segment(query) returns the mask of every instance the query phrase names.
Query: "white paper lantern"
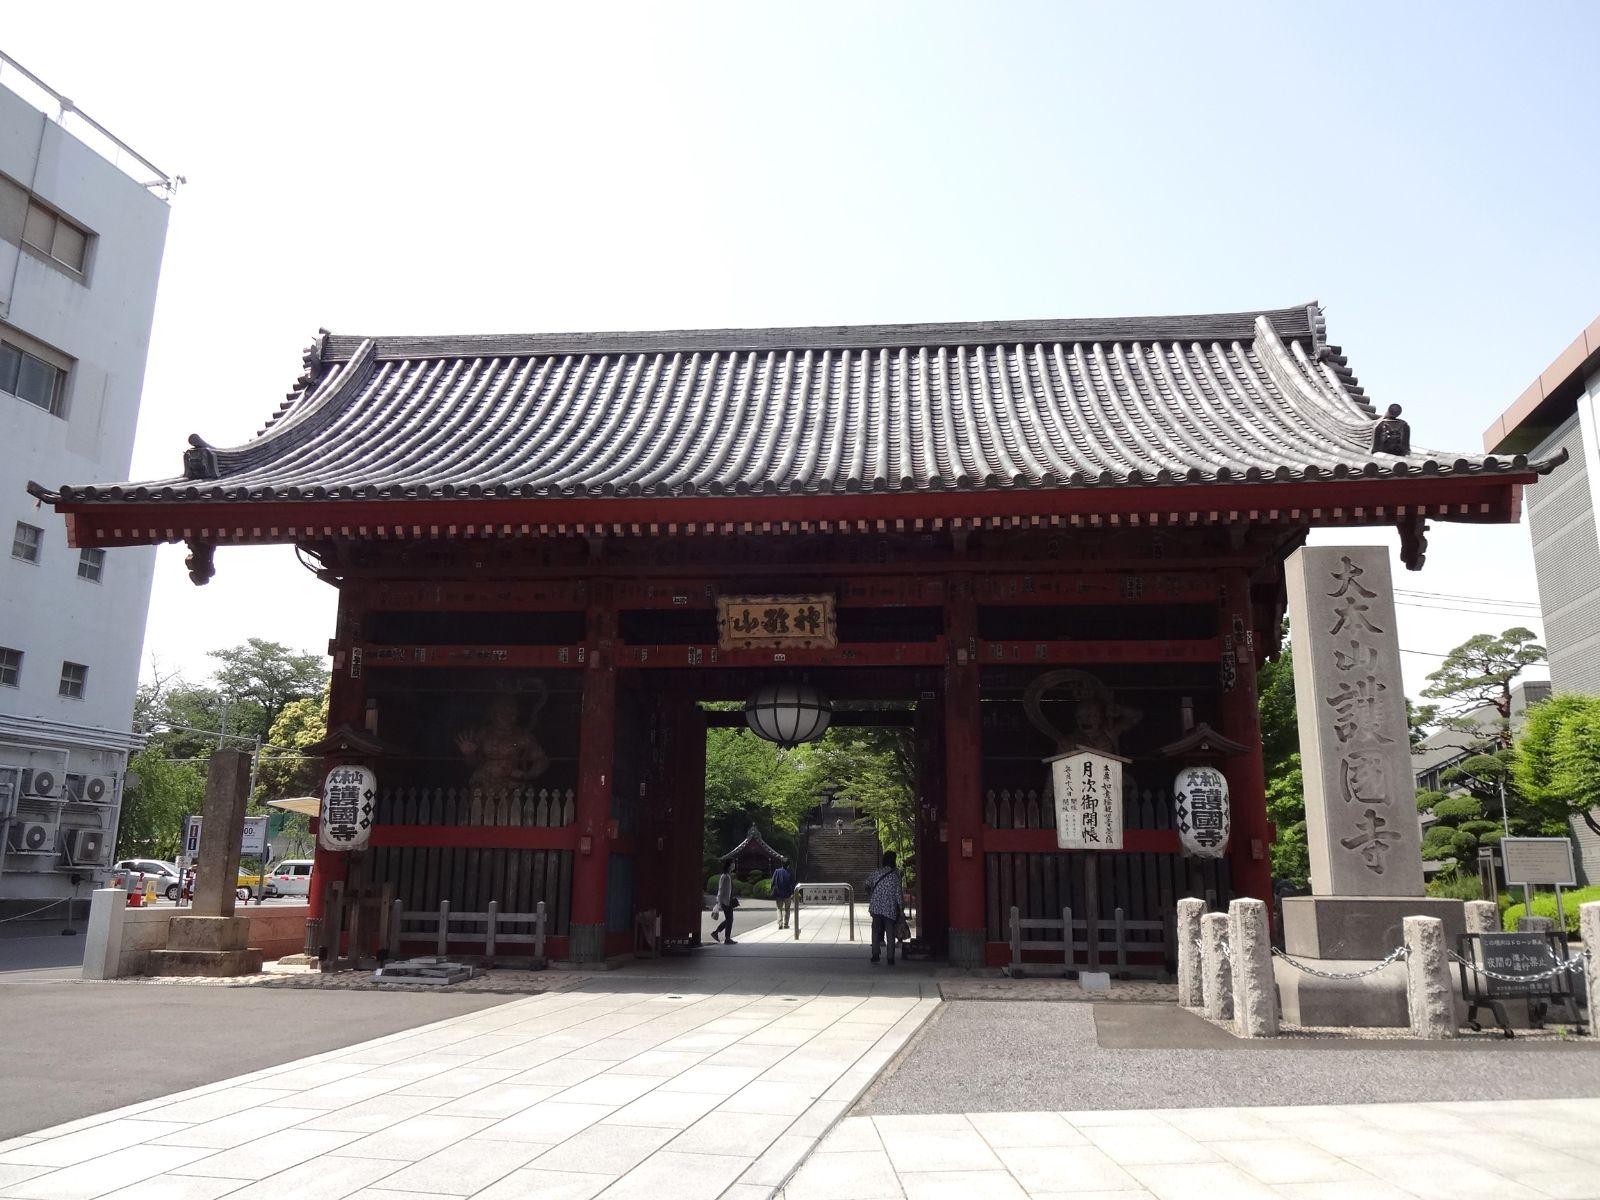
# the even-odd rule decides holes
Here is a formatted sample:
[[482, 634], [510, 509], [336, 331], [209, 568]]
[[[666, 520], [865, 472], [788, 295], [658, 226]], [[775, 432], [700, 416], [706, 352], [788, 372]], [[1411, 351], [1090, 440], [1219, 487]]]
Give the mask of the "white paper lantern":
[[786, 681], [764, 684], [752, 693], [745, 705], [744, 713], [748, 727], [763, 738], [786, 749], [821, 738], [831, 723], [831, 703], [821, 690], [810, 684]]
[[1201, 858], [1220, 858], [1226, 853], [1231, 829], [1231, 813], [1227, 780], [1221, 771], [1211, 766], [1190, 766], [1178, 771], [1173, 789], [1176, 825], [1184, 851], [1191, 856]]
[[326, 778], [319, 816], [318, 843], [321, 848], [336, 851], [356, 851], [364, 849], [368, 844], [375, 814], [376, 778], [372, 769], [362, 766], [340, 765], [330, 770]]

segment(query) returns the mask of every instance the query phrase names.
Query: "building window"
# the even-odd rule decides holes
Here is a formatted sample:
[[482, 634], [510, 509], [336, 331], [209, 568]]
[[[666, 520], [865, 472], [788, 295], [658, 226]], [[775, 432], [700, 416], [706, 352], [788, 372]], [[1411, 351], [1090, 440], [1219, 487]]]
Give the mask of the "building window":
[[8, 341], [0, 340], [0, 391], [7, 392], [54, 415], [61, 415], [65, 389], [66, 371]]
[[62, 697], [81, 699], [84, 697], [87, 671], [86, 665], [63, 661], [58, 693]]
[[82, 228], [30, 198], [27, 210], [22, 240], [24, 244], [81, 275], [85, 269], [89, 234]]
[[97, 583], [101, 581], [106, 552], [102, 549], [86, 549], [81, 550], [77, 570], [78, 578]]
[[23, 652], [15, 649], [0, 647], [0, 686], [20, 687], [20, 674], [22, 666]]
[[13, 542], [12, 557], [30, 563], [38, 563], [40, 558], [43, 532], [41, 528], [19, 521], [16, 525]]

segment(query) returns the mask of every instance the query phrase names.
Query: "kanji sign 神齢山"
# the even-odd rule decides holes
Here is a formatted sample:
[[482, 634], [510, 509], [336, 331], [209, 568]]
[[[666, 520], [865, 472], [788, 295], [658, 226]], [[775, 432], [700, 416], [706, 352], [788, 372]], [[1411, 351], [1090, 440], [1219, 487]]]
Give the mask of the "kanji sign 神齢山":
[[376, 780], [374, 772], [367, 767], [342, 765], [329, 770], [324, 786], [318, 833], [318, 844], [324, 849], [338, 851], [364, 850], [370, 838], [376, 799]]
[[1057, 845], [1063, 849], [1121, 849], [1123, 845], [1122, 778], [1123, 766], [1129, 760], [1116, 755], [1095, 751], [1078, 751], [1049, 759], [1056, 810]]
[[833, 648], [837, 643], [834, 596], [826, 594], [807, 595], [747, 596], [724, 596], [717, 599], [719, 642], [720, 649], [768, 647]]

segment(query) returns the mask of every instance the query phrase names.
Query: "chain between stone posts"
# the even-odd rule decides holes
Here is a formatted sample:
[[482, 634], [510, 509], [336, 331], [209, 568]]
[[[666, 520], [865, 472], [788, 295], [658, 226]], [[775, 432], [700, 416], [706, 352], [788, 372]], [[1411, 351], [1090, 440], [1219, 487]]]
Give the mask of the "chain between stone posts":
[[1378, 973], [1396, 961], [1407, 957], [1410, 951], [1402, 944], [1374, 966], [1360, 971], [1344, 973], [1325, 972], [1308, 966], [1275, 947], [1271, 953], [1304, 973], [1321, 978], [1333, 980], [1344, 980], [1361, 978]]
[[1575, 972], [1584, 968], [1591, 956], [1591, 950], [1586, 946], [1578, 956], [1567, 962], [1557, 964], [1547, 971], [1534, 975], [1510, 975], [1491, 971], [1464, 958], [1453, 951], [1447, 951], [1448, 956], [1456, 962], [1477, 974], [1502, 982], [1519, 983], [1542, 982], [1565, 972]]

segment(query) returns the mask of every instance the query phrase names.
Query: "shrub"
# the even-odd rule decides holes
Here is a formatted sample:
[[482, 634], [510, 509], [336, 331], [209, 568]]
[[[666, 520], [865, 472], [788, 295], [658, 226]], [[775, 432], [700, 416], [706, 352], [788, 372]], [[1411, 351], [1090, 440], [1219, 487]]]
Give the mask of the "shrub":
[[733, 887], [735, 896], [743, 898], [750, 898], [753, 893], [753, 885], [746, 881], [742, 880], [735, 880]]
[[1480, 879], [1475, 875], [1450, 872], [1442, 872], [1428, 883], [1426, 888], [1427, 896], [1467, 901], [1483, 899]]
[[[1562, 898], [1567, 934], [1575, 934], [1578, 930], [1580, 905], [1587, 902], [1600, 901], [1600, 885], [1583, 888], [1563, 890]], [[1534, 892], [1533, 915], [1555, 920], [1557, 916], [1554, 892]], [[1517, 927], [1517, 922], [1525, 913], [1525, 905], [1520, 902], [1511, 904], [1503, 909], [1503, 929], [1513, 933]]]
[[720, 878], [720, 873], [714, 873], [708, 876], [706, 887], [706, 893], [713, 895], [717, 894]]
[[771, 899], [772, 889], [772, 882], [770, 878], [760, 880], [753, 885], [753, 893], [756, 898], [767, 899]]

